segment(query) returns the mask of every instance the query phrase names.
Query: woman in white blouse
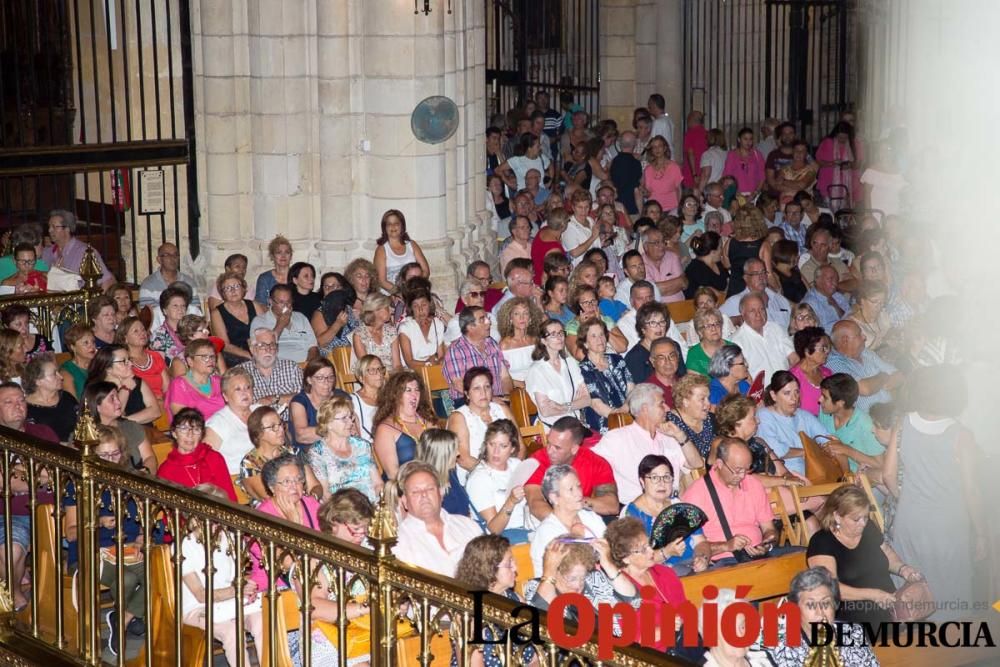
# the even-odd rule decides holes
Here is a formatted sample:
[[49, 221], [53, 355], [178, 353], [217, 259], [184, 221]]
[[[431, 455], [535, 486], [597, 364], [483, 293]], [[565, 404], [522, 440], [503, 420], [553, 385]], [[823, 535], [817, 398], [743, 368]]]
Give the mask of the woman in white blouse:
[[563, 325], [558, 320], [548, 319], [543, 326], [541, 335], [532, 354], [534, 361], [529, 369], [525, 382], [526, 390], [538, 409], [539, 418], [546, 430], [558, 419], [565, 416], [579, 417], [578, 410], [590, 405], [591, 398], [576, 360], [568, 356], [565, 350], [565, 331]]
[[406, 305], [407, 317], [401, 321], [398, 327], [399, 345], [402, 358], [405, 365], [415, 370], [420, 366], [442, 364], [446, 350], [444, 338], [445, 326], [436, 316], [434, 303], [430, 293], [425, 290], [418, 289], [406, 294]]
[[509, 371], [515, 386], [523, 387], [529, 369], [533, 361], [532, 354], [538, 341], [539, 328], [546, 318], [539, 307], [531, 299], [524, 297], [517, 297], [507, 301], [500, 307], [497, 317], [497, 324], [500, 337], [499, 344], [504, 357], [509, 365]]
[[583, 507], [583, 494], [578, 475], [570, 465], [554, 465], [547, 470], [542, 481], [542, 494], [552, 507], [552, 512], [539, 524], [531, 541], [530, 553], [535, 573], [542, 573], [542, 559], [548, 544], [555, 539], [568, 534], [570, 539], [591, 541], [604, 537], [605, 522], [594, 512]]
[[514, 419], [508, 407], [493, 400], [492, 384], [493, 376], [490, 370], [482, 366], [470, 368], [463, 377], [463, 387], [466, 403], [452, 412], [447, 421], [447, 429], [455, 433], [458, 444], [458, 468], [457, 473], [460, 481], [464, 483], [466, 476], [476, 465], [488, 425], [499, 419]]
[[386, 368], [380, 359], [374, 355], [365, 355], [357, 362], [357, 377], [362, 386], [350, 395], [357, 418], [357, 424], [360, 436], [368, 441], [372, 442], [375, 429], [373, 421], [377, 407], [378, 394], [385, 381]]
[[510, 419], [496, 419], [486, 427], [484, 439], [478, 454], [477, 464], [471, 472], [466, 483], [466, 489], [473, 507], [485, 524], [490, 533], [502, 535], [513, 544], [528, 542], [528, 531], [525, 526], [525, 505], [523, 484], [512, 488], [509, 483], [521, 460], [515, 456], [520, 440], [518, 428]]

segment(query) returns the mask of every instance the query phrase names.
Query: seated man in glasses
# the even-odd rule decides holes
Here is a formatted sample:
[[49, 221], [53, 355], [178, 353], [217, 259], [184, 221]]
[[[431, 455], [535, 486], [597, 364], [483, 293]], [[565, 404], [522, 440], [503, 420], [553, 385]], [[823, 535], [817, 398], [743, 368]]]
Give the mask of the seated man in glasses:
[[466, 282], [471, 281], [482, 293], [483, 303], [468, 303], [465, 299], [465, 293], [460, 294], [460, 298], [456, 304], [455, 313], [459, 313], [468, 305], [481, 305], [488, 310], [492, 310], [493, 306], [501, 299], [504, 291], [490, 286], [493, 281], [490, 267], [485, 261], [477, 260], [468, 265], [466, 276]]
[[253, 397], [254, 402], [261, 405], [272, 405], [287, 421], [287, 410], [290, 400], [301, 391], [303, 383], [303, 374], [297, 363], [278, 357], [277, 339], [273, 330], [266, 328], [259, 328], [251, 333], [250, 344], [252, 359], [239, 365], [248, 371], [253, 381], [254, 392]]
[[491, 324], [491, 317], [483, 308], [476, 306], [469, 306], [462, 311], [457, 318], [462, 336], [451, 343], [447, 350], [443, 366], [443, 372], [446, 380], [449, 384], [449, 393], [456, 408], [465, 403], [463, 381], [466, 371], [473, 367], [482, 366], [488, 368], [493, 376], [493, 396], [499, 398], [505, 398], [512, 390], [512, 380], [509, 373], [508, 364], [496, 340], [490, 336]]
[[286, 284], [278, 284], [271, 288], [269, 299], [269, 310], [253, 318], [250, 325], [251, 334], [260, 329], [272, 330], [279, 344], [277, 354], [280, 359], [300, 363], [318, 357], [318, 345], [316, 336], [308, 318], [304, 315], [293, 310], [293, 288]]
[[708, 474], [695, 481], [681, 496], [683, 502], [693, 504], [702, 509], [709, 518], [702, 530], [710, 546], [713, 563], [717, 565], [727, 565], [772, 554], [778, 537], [767, 492], [761, 482], [748, 472], [752, 462], [752, 455], [744, 440], [725, 436], [718, 445], [717, 457]]

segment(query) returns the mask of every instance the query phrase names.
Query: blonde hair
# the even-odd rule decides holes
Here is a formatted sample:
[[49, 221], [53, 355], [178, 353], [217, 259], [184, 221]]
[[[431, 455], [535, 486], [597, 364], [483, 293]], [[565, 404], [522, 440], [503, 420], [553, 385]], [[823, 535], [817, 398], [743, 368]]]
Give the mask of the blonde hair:
[[336, 413], [342, 410], [346, 410], [349, 414], [354, 415], [353, 402], [349, 399], [339, 396], [335, 396], [323, 402], [318, 411], [317, 417], [316, 432], [320, 438], [324, 438], [328, 435], [330, 422]]
[[365, 298], [362, 309], [361, 318], [363, 323], [368, 327], [374, 320], [374, 312], [382, 308], [390, 306], [390, 301], [388, 297], [379, 292], [375, 292], [370, 294]]
[[278, 250], [281, 246], [287, 246], [291, 252], [292, 250], [292, 244], [285, 236], [278, 234], [268, 243], [268, 255], [273, 260]]
[[708, 377], [697, 373], [689, 372], [679, 379], [673, 388], [673, 395], [675, 404], [679, 404], [689, 399], [696, 387], [704, 387], [707, 391], [710, 386], [710, 381]]
[[415, 460], [423, 461], [433, 467], [443, 493], [447, 493], [450, 489], [449, 474], [453, 467], [458, 450], [458, 441], [454, 433], [444, 429], [433, 428], [423, 431], [417, 443]]
[[749, 207], [740, 208], [733, 216], [733, 237], [748, 238], [754, 240], [764, 238], [768, 232], [768, 228], [762, 212], [755, 207]]
[[845, 516], [859, 510], [871, 511], [871, 503], [865, 492], [859, 487], [852, 485], [844, 485], [833, 491], [828, 497], [818, 514], [819, 521], [824, 529], [834, 533], [837, 522], [833, 514], [835, 513]]

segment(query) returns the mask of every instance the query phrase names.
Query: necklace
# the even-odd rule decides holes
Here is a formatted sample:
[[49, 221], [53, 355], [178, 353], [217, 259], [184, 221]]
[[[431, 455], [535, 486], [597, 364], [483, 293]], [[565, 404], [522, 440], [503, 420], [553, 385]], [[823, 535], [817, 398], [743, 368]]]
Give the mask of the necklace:
[[211, 394], [211, 375], [206, 383], [197, 383], [193, 376], [193, 372], [189, 370], [186, 375], [189, 383], [198, 391], [202, 394], [207, 396]]
[[[417, 414], [417, 421], [404, 422], [398, 415], [393, 419], [399, 426], [401, 431], [413, 439], [416, 440], [426, 427], [424, 420]], [[420, 425], [419, 433], [415, 436], [406, 426], [407, 423], [413, 424], [416, 423]]]
[[145, 360], [142, 362], [137, 362], [136, 359], [141, 357], [134, 357], [130, 356], [133, 365], [137, 370], [144, 371], [148, 370], [152, 365], [152, 356], [147, 352], [140, 350], [140, 354], [143, 354]]

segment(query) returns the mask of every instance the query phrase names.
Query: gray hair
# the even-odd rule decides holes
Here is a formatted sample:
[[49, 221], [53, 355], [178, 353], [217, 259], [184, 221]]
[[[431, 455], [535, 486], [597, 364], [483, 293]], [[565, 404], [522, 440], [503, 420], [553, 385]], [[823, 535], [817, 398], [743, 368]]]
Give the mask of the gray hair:
[[297, 455], [290, 453], [286, 453], [278, 456], [265, 463], [261, 471], [262, 478], [269, 495], [274, 495], [274, 491], [277, 481], [277, 477], [280, 469], [286, 466], [293, 465], [297, 468], [299, 476], [304, 479], [306, 477], [304, 465], [301, 460]]
[[723, 378], [730, 374], [733, 363], [735, 359], [743, 354], [741, 349], [738, 345], [732, 344], [725, 344], [711, 358], [708, 370], [709, 377], [714, 378]]
[[648, 227], [642, 232], [641, 237], [642, 242], [645, 243], [648, 241], [648, 237], [653, 234], [657, 234], [663, 236], [661, 230], [655, 226]]
[[709, 320], [717, 321], [721, 328], [723, 321], [723, 315], [718, 309], [713, 307], [714, 308], [701, 309], [696, 311], [693, 317], [693, 323], [696, 333], [700, 334], [701, 331]]
[[253, 378], [248, 370], [240, 365], [229, 368], [223, 375], [221, 381], [221, 389], [224, 395], [227, 393], [229, 388], [234, 381], [238, 379], [245, 379], [249, 381], [251, 390], [254, 386]]
[[33, 246], [37, 246], [41, 244], [43, 240], [43, 233], [41, 225], [35, 222], [26, 222], [15, 227], [11, 235], [11, 247], [15, 247], [23, 242]]
[[760, 301], [763, 306], [766, 303], [762, 293], [758, 291], [751, 291], [742, 296], [739, 302], [739, 309], [742, 314], [746, 303], [752, 299], [756, 299]]
[[459, 326], [462, 336], [466, 335], [467, 329], [475, 323], [476, 315], [478, 311], [486, 312], [482, 307], [476, 306], [466, 306], [459, 314]]
[[479, 282], [473, 279], [468, 278], [462, 282], [459, 295], [463, 297], [474, 291], [481, 291], [482, 288]]
[[626, 399], [627, 401], [629, 412], [633, 417], [637, 417], [643, 407], [651, 405], [658, 399], [663, 399], [662, 389], [651, 383], [639, 383], [634, 386], [631, 392], [629, 392]]
[[552, 494], [558, 495], [558, 487], [562, 480], [570, 474], [577, 475], [576, 471], [570, 465], [564, 464], [552, 466], [547, 470], [542, 480], [541, 489], [543, 496], [548, 503], [554, 504], [551, 499]]
[[788, 598], [791, 602], [798, 603], [800, 594], [825, 586], [830, 590], [835, 602], [839, 602], [840, 598], [838, 582], [825, 567], [820, 566], [807, 569], [797, 574], [791, 581]]
[[704, 222], [707, 224], [711, 219], [715, 219], [720, 225], [725, 223], [724, 217], [721, 212], [717, 211], [708, 211], [704, 216]]
[[74, 234], [77, 223], [77, 219], [74, 213], [64, 209], [54, 209], [49, 212], [49, 218], [55, 217], [59, 217], [70, 232]]

